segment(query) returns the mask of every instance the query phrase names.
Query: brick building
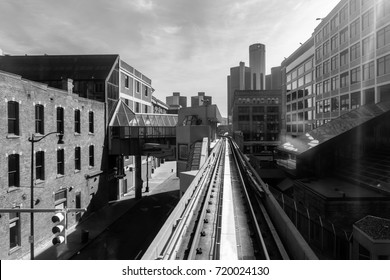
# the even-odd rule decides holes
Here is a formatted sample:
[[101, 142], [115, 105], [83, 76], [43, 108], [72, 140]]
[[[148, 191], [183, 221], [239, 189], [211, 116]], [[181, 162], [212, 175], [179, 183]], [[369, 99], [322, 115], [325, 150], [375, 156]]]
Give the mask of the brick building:
[[282, 108], [281, 107], [281, 99], [282, 95], [280, 90], [236, 90], [234, 94], [232, 114], [233, 116], [233, 132], [241, 131], [243, 138], [243, 143], [241, 148], [244, 153], [260, 155], [263, 152], [268, 151], [272, 151], [276, 146], [280, 144], [280, 124]]
[[[72, 92], [72, 84], [70, 79], [65, 85], [69, 87], [65, 90], [53, 88], [41, 83], [26, 80], [17, 75], [4, 72], [0, 72], [0, 110], [1, 118], [8, 121], [0, 122], [0, 204], [2, 208], [30, 208], [31, 144], [28, 139], [33, 134], [38, 138], [52, 132], [64, 132], [64, 144], [57, 144], [56, 134], [50, 135], [35, 144], [34, 153], [34, 208], [87, 208], [92, 211], [94, 206], [104, 203], [101, 199], [107, 199], [107, 190], [102, 188], [104, 177], [99, 176], [103, 169], [103, 150], [105, 138], [105, 103], [81, 97]], [[17, 214], [1, 214], [0, 223], [0, 259], [18, 259], [29, 252], [30, 245], [28, 241], [30, 222], [28, 212]], [[51, 213], [35, 213], [35, 225], [34, 238], [36, 246], [50, 241], [52, 236], [51, 227]], [[68, 229], [73, 226], [81, 219], [82, 213], [68, 214]]]

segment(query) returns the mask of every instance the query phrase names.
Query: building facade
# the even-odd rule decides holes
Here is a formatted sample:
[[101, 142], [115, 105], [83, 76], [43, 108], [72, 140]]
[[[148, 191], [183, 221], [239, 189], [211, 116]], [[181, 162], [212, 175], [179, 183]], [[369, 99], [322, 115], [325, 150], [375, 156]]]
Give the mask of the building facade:
[[251, 81], [251, 72], [249, 67], [246, 67], [244, 62], [240, 62], [238, 67], [234, 67], [230, 68], [230, 75], [227, 76], [227, 102], [228, 106], [227, 110], [228, 118], [228, 124], [232, 124], [232, 108], [234, 93], [237, 90], [248, 90], [250, 89]]
[[162, 114], [167, 114], [168, 109], [168, 105], [160, 100], [153, 96], [152, 97], [153, 113]]
[[241, 131], [243, 138], [243, 147], [240, 147], [244, 153], [259, 155], [263, 152], [268, 151], [272, 151], [276, 146], [280, 144], [280, 129], [282, 100], [282, 94], [280, 90], [258, 91], [260, 90], [237, 90], [234, 95], [233, 108], [233, 131]]
[[291, 55], [282, 62], [281, 67], [283, 72], [285, 73], [283, 81], [283, 107], [285, 111], [284, 123], [285, 132], [287, 136], [297, 136], [313, 129], [315, 124], [315, 96], [313, 93], [314, 78], [313, 80], [314, 70], [314, 39], [312, 37]]
[[208, 105], [212, 104], [212, 98], [211, 96], [207, 96], [206, 97], [205, 92], [198, 92], [198, 96], [192, 96], [191, 99], [191, 107], [197, 107], [202, 106], [207, 104]]
[[127, 105], [136, 113], [153, 113], [152, 97], [153, 90], [151, 83], [152, 83], [151, 79], [139, 71], [122, 60], [120, 60], [120, 69], [119, 67], [120, 75], [120, 98], [124, 100]]
[[[104, 168], [103, 149], [105, 137], [104, 103], [82, 97], [72, 92], [72, 82], [68, 81], [69, 88], [65, 90], [55, 89], [44, 84], [22, 79], [20, 76], [0, 71], [0, 110], [3, 120], [8, 120], [0, 123], [0, 156], [0, 202], [1, 208], [30, 208], [30, 201], [34, 201], [34, 208], [87, 208], [91, 211], [98, 206], [102, 198], [107, 197], [107, 190], [101, 185], [108, 187], [101, 174]], [[3, 213], [0, 222], [1, 233], [0, 240], [0, 259], [19, 259], [29, 253], [30, 246], [29, 239], [29, 233], [30, 224], [29, 213]], [[35, 225], [34, 240], [36, 246], [51, 241], [52, 235], [51, 213], [35, 213]], [[57, 144], [57, 138], [55, 134], [51, 135], [34, 144], [34, 198], [30, 197], [31, 183], [31, 144], [27, 139], [34, 134], [37, 139], [52, 132], [64, 133], [63, 144]], [[77, 213], [68, 214], [67, 227], [72, 227], [81, 219], [83, 214]]]
[[366, 104], [389, 100], [390, 94], [390, 2], [386, 1], [366, 0], [342, 0], [320, 23], [313, 32], [315, 51], [314, 55], [316, 107], [316, 127], [344, 113]]

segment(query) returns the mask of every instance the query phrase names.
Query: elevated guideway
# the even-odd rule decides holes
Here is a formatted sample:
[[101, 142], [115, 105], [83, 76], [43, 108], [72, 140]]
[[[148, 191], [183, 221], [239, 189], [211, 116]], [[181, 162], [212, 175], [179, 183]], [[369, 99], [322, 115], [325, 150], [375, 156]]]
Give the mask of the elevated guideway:
[[229, 138], [222, 138], [215, 146], [210, 155], [154, 240], [142, 257], [146, 260], [157, 259], [165, 260], [174, 259], [222, 259], [226, 260], [245, 259], [318, 259], [278, 204], [263, 182], [254, 171], [233, 140]]

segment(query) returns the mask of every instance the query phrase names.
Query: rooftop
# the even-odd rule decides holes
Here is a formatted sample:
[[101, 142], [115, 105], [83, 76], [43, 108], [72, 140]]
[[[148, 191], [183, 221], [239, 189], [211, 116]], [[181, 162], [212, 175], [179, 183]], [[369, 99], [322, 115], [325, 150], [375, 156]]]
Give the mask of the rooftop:
[[297, 181], [303, 184], [313, 191], [317, 193], [326, 199], [331, 199], [329, 200], [338, 199], [364, 199], [377, 198], [390, 199], [389, 197], [379, 192], [353, 184], [337, 178], [331, 177], [316, 179], [318, 178], [297, 180]]
[[378, 217], [371, 216], [367, 216], [365, 217], [354, 224], [356, 227], [365, 233], [370, 237], [375, 240], [390, 240], [390, 220]]
[[8, 72], [17, 74], [27, 79], [37, 81], [56, 81], [68, 78], [75, 80], [86, 80], [95, 79], [99, 80], [106, 79], [119, 55], [115, 54], [110, 54], [106, 55], [36, 55], [14, 56], [0, 56], [0, 69]]

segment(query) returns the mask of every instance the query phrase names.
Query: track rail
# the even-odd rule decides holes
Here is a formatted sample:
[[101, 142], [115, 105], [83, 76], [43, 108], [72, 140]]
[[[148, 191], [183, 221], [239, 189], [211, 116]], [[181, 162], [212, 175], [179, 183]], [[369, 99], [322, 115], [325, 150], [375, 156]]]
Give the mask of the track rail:
[[264, 194], [262, 183], [251, 172], [245, 157], [239, 150], [234, 141], [229, 138], [222, 138], [215, 147], [204, 165], [168, 219], [166, 224], [141, 259], [254, 259], [288, 259], [288, 256], [262, 203], [262, 198]]

